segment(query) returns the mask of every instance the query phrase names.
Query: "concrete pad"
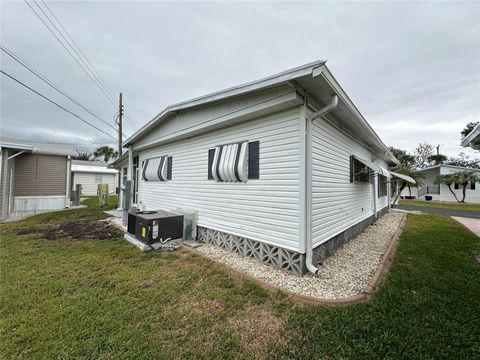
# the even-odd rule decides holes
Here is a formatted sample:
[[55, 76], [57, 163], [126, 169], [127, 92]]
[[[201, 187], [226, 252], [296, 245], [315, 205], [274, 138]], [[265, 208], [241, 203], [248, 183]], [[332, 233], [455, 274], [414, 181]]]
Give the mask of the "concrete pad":
[[475, 234], [480, 237], [480, 219], [468, 218], [452, 216], [453, 220], [454, 219], [466, 227]]

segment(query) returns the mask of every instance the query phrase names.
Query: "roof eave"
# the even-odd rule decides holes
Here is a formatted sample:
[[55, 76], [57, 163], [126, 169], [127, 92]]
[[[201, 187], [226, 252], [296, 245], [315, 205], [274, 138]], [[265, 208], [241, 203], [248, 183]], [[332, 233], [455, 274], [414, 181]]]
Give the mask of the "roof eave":
[[171, 114], [177, 111], [214, 102], [223, 100], [227, 98], [240, 95], [249, 92], [274, 86], [294, 79], [303, 76], [312, 74], [313, 70], [322, 66], [327, 62], [324, 60], [318, 60], [274, 75], [236, 86], [178, 103], [169, 106], [163, 110], [144, 126], [123, 142], [122, 146], [126, 147], [130, 145], [149, 130]]

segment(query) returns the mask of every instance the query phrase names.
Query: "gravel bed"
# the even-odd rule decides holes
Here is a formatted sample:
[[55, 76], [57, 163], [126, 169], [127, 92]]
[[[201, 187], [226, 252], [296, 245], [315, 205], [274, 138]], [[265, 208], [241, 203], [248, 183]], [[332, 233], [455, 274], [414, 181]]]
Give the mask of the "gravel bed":
[[355, 238], [350, 241], [323, 262], [316, 276], [309, 274], [299, 277], [260, 263], [250, 258], [246, 258], [239, 255], [209, 244], [204, 244], [196, 250], [210, 258], [216, 260], [247, 274], [258, 278], [272, 285], [300, 294], [325, 299], [336, 299], [348, 297], [358, 294], [366, 290], [369, 281], [375, 272], [381, 259], [388, 247], [393, 236], [398, 229], [405, 214], [394, 212], [389, 212]]

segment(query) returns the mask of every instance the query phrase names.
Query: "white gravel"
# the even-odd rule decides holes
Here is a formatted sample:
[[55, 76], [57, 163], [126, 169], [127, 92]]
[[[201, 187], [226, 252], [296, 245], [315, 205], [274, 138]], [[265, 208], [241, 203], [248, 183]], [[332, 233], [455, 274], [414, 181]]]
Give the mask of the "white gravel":
[[210, 258], [216, 260], [247, 274], [258, 278], [272, 285], [300, 294], [325, 299], [336, 299], [348, 297], [358, 294], [366, 290], [368, 283], [375, 272], [382, 257], [387, 249], [405, 214], [394, 212], [389, 212], [355, 238], [350, 241], [323, 262], [316, 276], [310, 275], [299, 277], [260, 263], [250, 258], [246, 258], [239, 255], [209, 244], [204, 244], [196, 250]]

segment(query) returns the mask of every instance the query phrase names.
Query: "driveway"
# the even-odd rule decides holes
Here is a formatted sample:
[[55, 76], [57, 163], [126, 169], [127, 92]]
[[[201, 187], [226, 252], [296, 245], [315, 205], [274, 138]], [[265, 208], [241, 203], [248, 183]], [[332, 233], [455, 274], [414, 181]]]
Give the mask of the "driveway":
[[480, 219], [480, 212], [460, 210], [449, 209], [437, 208], [422, 207], [418, 206], [402, 205], [395, 205], [393, 209], [399, 209], [411, 211], [417, 211], [422, 212], [433, 213], [450, 216], [457, 217], [471, 218], [476, 219]]
[[475, 234], [480, 237], [480, 220], [475, 219], [471, 218], [459, 217], [452, 216], [453, 220], [454, 219], [463, 225]]

